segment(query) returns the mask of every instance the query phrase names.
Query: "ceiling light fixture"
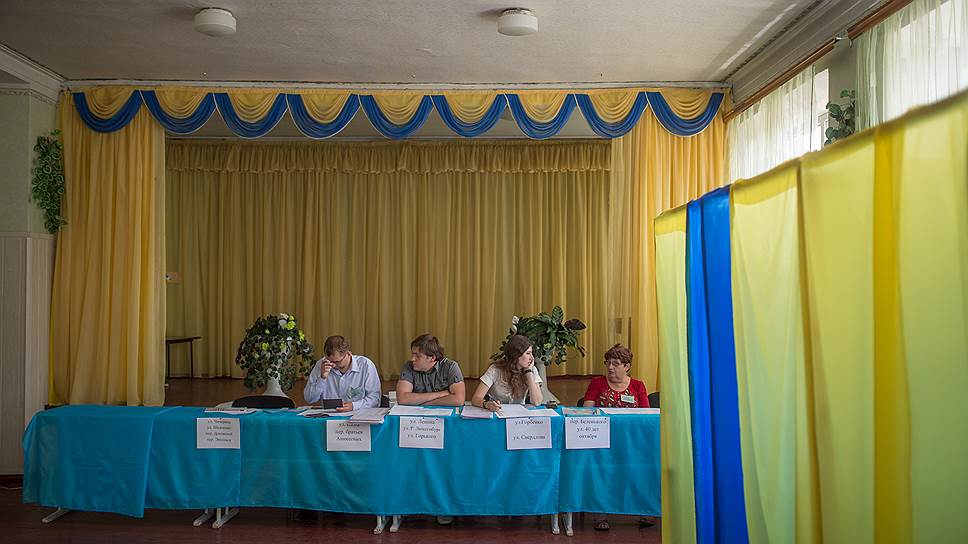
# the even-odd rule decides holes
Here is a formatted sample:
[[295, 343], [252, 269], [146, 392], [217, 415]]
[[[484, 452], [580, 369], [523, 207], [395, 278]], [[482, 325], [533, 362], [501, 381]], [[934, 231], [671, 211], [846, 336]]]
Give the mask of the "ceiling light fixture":
[[236, 20], [232, 13], [226, 9], [216, 8], [206, 8], [199, 11], [194, 18], [194, 29], [203, 34], [214, 37], [220, 37], [234, 34], [236, 31]]
[[503, 11], [498, 20], [498, 32], [505, 35], [512, 36], [520, 36], [533, 34], [538, 31], [538, 22], [537, 18], [531, 10], [522, 8], [511, 8]]

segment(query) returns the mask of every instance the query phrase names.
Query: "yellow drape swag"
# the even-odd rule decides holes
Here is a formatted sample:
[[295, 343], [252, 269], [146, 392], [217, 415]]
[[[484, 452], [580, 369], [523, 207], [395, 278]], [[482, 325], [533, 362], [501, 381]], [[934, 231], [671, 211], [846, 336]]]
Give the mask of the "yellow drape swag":
[[[125, 128], [109, 135], [91, 131], [79, 118], [70, 95], [64, 95], [60, 107], [60, 123], [63, 136], [66, 191], [62, 211], [68, 223], [58, 234], [51, 312], [50, 404], [77, 403], [121, 404], [163, 404], [165, 302], [163, 276], [165, 265], [164, 242], [164, 132], [147, 111], [143, 111]], [[119, 108], [131, 93], [104, 93], [105, 101]]]

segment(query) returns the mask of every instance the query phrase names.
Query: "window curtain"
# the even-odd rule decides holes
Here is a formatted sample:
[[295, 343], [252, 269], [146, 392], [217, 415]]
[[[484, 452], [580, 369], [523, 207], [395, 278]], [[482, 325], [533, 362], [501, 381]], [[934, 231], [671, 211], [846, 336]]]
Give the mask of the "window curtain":
[[[164, 344], [165, 306], [163, 274], [165, 270], [164, 233], [164, 131], [146, 111], [140, 112], [127, 127], [110, 134], [95, 133], [80, 119], [69, 93], [63, 95], [60, 104], [60, 124], [64, 143], [65, 193], [62, 208], [67, 224], [58, 234], [51, 307], [51, 347], [49, 401], [51, 405], [89, 403], [103, 404], [158, 405], [164, 403]], [[107, 117], [117, 112], [127, 98], [104, 96], [105, 111], [98, 112]]]
[[[179, 272], [179, 282], [168, 284], [168, 334], [200, 334], [194, 353], [196, 376], [243, 376], [234, 359], [242, 336], [257, 315], [282, 312], [294, 314], [321, 356], [322, 341], [330, 334], [346, 335], [354, 352], [372, 357], [385, 379], [395, 377], [409, 354], [409, 342], [424, 331], [435, 334], [468, 377], [482, 374], [507, 332], [513, 315], [529, 315], [561, 305], [567, 317], [578, 317], [590, 326], [580, 334], [589, 356], [571, 355], [565, 366], [548, 368], [551, 374], [599, 374], [601, 353], [620, 339], [608, 301], [623, 298], [622, 286], [609, 280], [622, 263], [610, 234], [615, 187], [610, 175], [610, 149], [607, 141], [533, 143], [472, 141], [389, 143], [217, 142], [171, 141], [167, 148], [167, 246], [169, 270]], [[187, 350], [172, 350], [172, 374], [187, 375]]]
[[813, 134], [816, 129], [817, 112], [814, 105], [813, 87], [814, 69], [812, 65], [751, 107], [730, 120], [728, 127], [729, 165], [729, 181], [750, 178], [767, 171], [785, 161], [798, 157], [814, 148]]
[[858, 84], [857, 121], [859, 129], [867, 128], [898, 117], [910, 108], [938, 101], [968, 87], [968, 0], [915, 0], [858, 38], [857, 80]]
[[[650, 391], [659, 390], [659, 337], [657, 329], [654, 228], [653, 220], [664, 211], [681, 205], [725, 184], [727, 179], [725, 124], [720, 113], [701, 134], [687, 138], [670, 135], [654, 117], [645, 116], [628, 135], [612, 141], [612, 177], [622, 181], [616, 184], [617, 192], [608, 213], [621, 219], [613, 223], [612, 241], [620, 249], [608, 257], [621, 263], [613, 280], [622, 286], [614, 292], [630, 296], [615, 300], [613, 314], [629, 316], [631, 325], [631, 348], [634, 354], [632, 374], [638, 379], [643, 379]], [[695, 91], [682, 90], [679, 94], [666, 93], [666, 97], [679, 115], [688, 116], [688, 108], [697, 109], [702, 106]], [[603, 353], [596, 354], [600, 360]]]

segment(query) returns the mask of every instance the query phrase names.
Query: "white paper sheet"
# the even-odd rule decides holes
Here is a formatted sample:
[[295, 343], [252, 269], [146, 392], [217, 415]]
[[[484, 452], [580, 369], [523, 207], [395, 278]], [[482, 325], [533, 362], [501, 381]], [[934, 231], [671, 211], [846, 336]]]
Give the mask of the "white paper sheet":
[[389, 413], [390, 415], [401, 416], [432, 417], [445, 417], [450, 416], [453, 412], [453, 408], [427, 408], [415, 406], [397, 405], [392, 408]]
[[538, 449], [551, 449], [551, 430], [549, 417], [536, 417], [534, 418], [515, 418], [506, 420], [506, 438], [507, 450]]
[[240, 449], [240, 420], [236, 418], [196, 418], [196, 449]]
[[641, 414], [660, 414], [660, 408], [600, 408], [600, 411], [605, 414], [616, 415]]
[[399, 443], [399, 448], [444, 449], [444, 429], [445, 419], [437, 417], [409, 417], [405, 416], [400, 418]]
[[493, 412], [476, 406], [469, 405], [463, 407], [461, 410], [461, 417], [468, 419], [489, 419], [493, 417]]
[[605, 449], [610, 448], [610, 418], [604, 417], [567, 417], [565, 421], [565, 437], [566, 449]]
[[371, 451], [371, 425], [366, 423], [353, 422], [345, 419], [326, 420], [326, 447], [327, 451], [363, 451], [367, 452]]
[[365, 408], [367, 409], [362, 409], [355, 412], [350, 419], [355, 422], [360, 422], [374, 424], [383, 424], [385, 416], [390, 410], [387, 408]]
[[254, 408], [238, 408], [234, 407], [220, 408], [206, 408], [205, 411], [207, 413], [222, 413], [238, 415], [242, 415], [256, 412], [261, 410]]

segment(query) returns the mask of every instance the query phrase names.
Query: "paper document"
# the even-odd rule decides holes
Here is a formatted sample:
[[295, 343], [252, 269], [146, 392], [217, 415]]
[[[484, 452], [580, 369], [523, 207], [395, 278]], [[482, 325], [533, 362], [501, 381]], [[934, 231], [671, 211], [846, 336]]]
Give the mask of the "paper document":
[[375, 424], [383, 424], [385, 416], [390, 410], [387, 408], [366, 408], [356, 411], [350, 419], [351, 421], [356, 422]]
[[207, 413], [219, 413], [234, 414], [239, 415], [253, 413], [261, 410], [254, 408], [230, 407], [224, 408], [206, 408], [205, 411]]
[[660, 414], [660, 408], [601, 408], [600, 411], [605, 414], [615, 415], [636, 414]]
[[564, 407], [562, 410], [563, 414], [567, 416], [591, 416], [595, 414], [597, 408], [591, 407], [581, 407], [577, 408], [571, 407]]
[[551, 409], [545, 408], [529, 410], [527, 412], [527, 417], [558, 417], [559, 415], [556, 411]]
[[431, 417], [445, 417], [450, 416], [453, 412], [453, 408], [427, 408], [415, 406], [397, 405], [389, 411], [389, 415], [402, 416]]
[[519, 404], [503, 404], [500, 409], [496, 412], [498, 417], [504, 419], [508, 418], [529, 417], [533, 414], [523, 405]]
[[310, 408], [300, 412], [299, 415], [302, 417], [324, 417], [335, 414], [335, 410], [327, 409]]
[[469, 419], [489, 419], [493, 417], [493, 413], [491, 411], [472, 405], [462, 407], [461, 412], [461, 417]]

